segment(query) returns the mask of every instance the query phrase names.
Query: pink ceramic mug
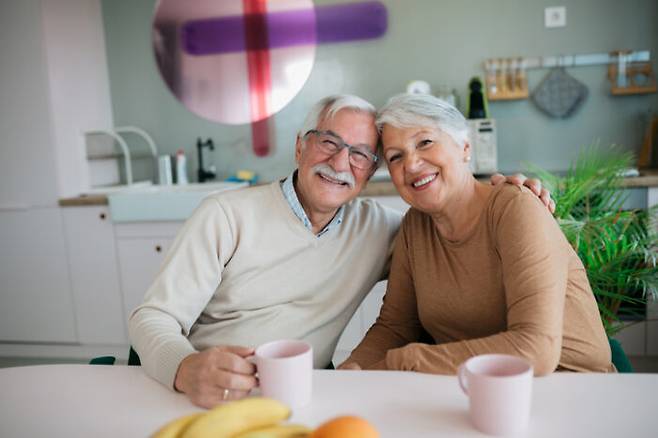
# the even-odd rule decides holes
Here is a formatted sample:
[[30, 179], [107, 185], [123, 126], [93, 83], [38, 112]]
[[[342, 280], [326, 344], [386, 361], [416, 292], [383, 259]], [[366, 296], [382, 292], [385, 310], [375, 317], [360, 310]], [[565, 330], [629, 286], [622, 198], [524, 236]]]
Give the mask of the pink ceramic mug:
[[527, 427], [529, 421], [532, 390], [533, 368], [525, 359], [509, 355], [499, 354], [488, 354], [473, 357], [469, 359], [460, 366], [458, 373], [459, 384], [464, 392], [469, 397], [470, 411], [470, 417], [476, 428], [485, 433], [493, 435], [514, 435], [523, 432]]
[[266, 397], [274, 398], [286, 404], [293, 409], [302, 407], [310, 403], [312, 391], [313, 351], [309, 343], [297, 340], [280, 340], [264, 344], [256, 348], [254, 359], [257, 369], [260, 385], [261, 394]]

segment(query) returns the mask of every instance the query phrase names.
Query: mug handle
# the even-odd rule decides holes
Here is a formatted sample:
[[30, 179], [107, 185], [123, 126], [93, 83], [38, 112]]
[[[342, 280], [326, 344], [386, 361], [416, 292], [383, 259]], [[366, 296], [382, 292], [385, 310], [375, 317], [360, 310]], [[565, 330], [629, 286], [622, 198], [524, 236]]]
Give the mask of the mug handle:
[[465, 364], [463, 364], [459, 367], [457, 375], [459, 384], [463, 392], [467, 395], [468, 395], [468, 383], [466, 373], [466, 369]]

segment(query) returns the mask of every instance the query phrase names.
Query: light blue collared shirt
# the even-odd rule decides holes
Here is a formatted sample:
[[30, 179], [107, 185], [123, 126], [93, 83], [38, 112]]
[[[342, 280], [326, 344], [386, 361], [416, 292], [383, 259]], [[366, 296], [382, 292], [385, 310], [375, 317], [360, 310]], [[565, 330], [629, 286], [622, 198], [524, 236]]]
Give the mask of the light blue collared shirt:
[[[296, 178], [297, 170], [294, 170], [286, 179], [281, 182], [281, 186], [284, 196], [293, 212], [302, 222], [306, 228], [312, 231], [312, 224], [305, 212], [301, 204], [294, 188], [294, 179]], [[316, 236], [320, 237], [332, 228], [341, 224], [343, 219], [344, 211], [344, 206], [341, 206], [333, 218]]]

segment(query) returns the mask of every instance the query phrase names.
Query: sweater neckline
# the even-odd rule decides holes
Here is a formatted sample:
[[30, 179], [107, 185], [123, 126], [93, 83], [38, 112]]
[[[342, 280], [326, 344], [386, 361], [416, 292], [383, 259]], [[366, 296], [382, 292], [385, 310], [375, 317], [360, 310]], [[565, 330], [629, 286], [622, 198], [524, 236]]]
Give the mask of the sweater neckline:
[[481, 231], [485, 225], [486, 216], [496, 195], [506, 183], [494, 187], [494, 188], [489, 194], [478, 216], [478, 218], [475, 224], [466, 236], [458, 240], [451, 240], [441, 235], [430, 216], [430, 222], [434, 231], [434, 232], [442, 244], [452, 247], [459, 247], [465, 245], [473, 239], [475, 235]]
[[337, 230], [344, 225], [344, 222], [333, 228], [319, 237], [314, 234], [313, 231], [308, 229], [295, 214], [286, 200], [280, 185], [280, 180], [277, 180], [270, 184], [270, 188], [273, 192], [277, 207], [281, 210], [287, 224], [290, 229], [297, 235], [307, 240], [315, 245], [319, 245], [328, 240], [329, 236], [334, 235]]

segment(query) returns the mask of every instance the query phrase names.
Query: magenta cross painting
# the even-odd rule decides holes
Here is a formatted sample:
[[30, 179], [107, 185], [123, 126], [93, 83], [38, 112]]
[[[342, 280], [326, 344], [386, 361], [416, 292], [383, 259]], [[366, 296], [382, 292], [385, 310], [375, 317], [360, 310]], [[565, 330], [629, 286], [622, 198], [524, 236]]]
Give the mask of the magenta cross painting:
[[[385, 6], [377, 1], [355, 2], [316, 6], [309, 0], [161, 0], [157, 4], [153, 26], [153, 46], [158, 69], [169, 90], [192, 112], [208, 120], [229, 124], [251, 124], [253, 152], [258, 156], [266, 156], [271, 152], [270, 117], [288, 104], [302, 89], [312, 70], [318, 45], [352, 42], [380, 38], [387, 30], [387, 12]], [[327, 90], [328, 95], [340, 90]]]

